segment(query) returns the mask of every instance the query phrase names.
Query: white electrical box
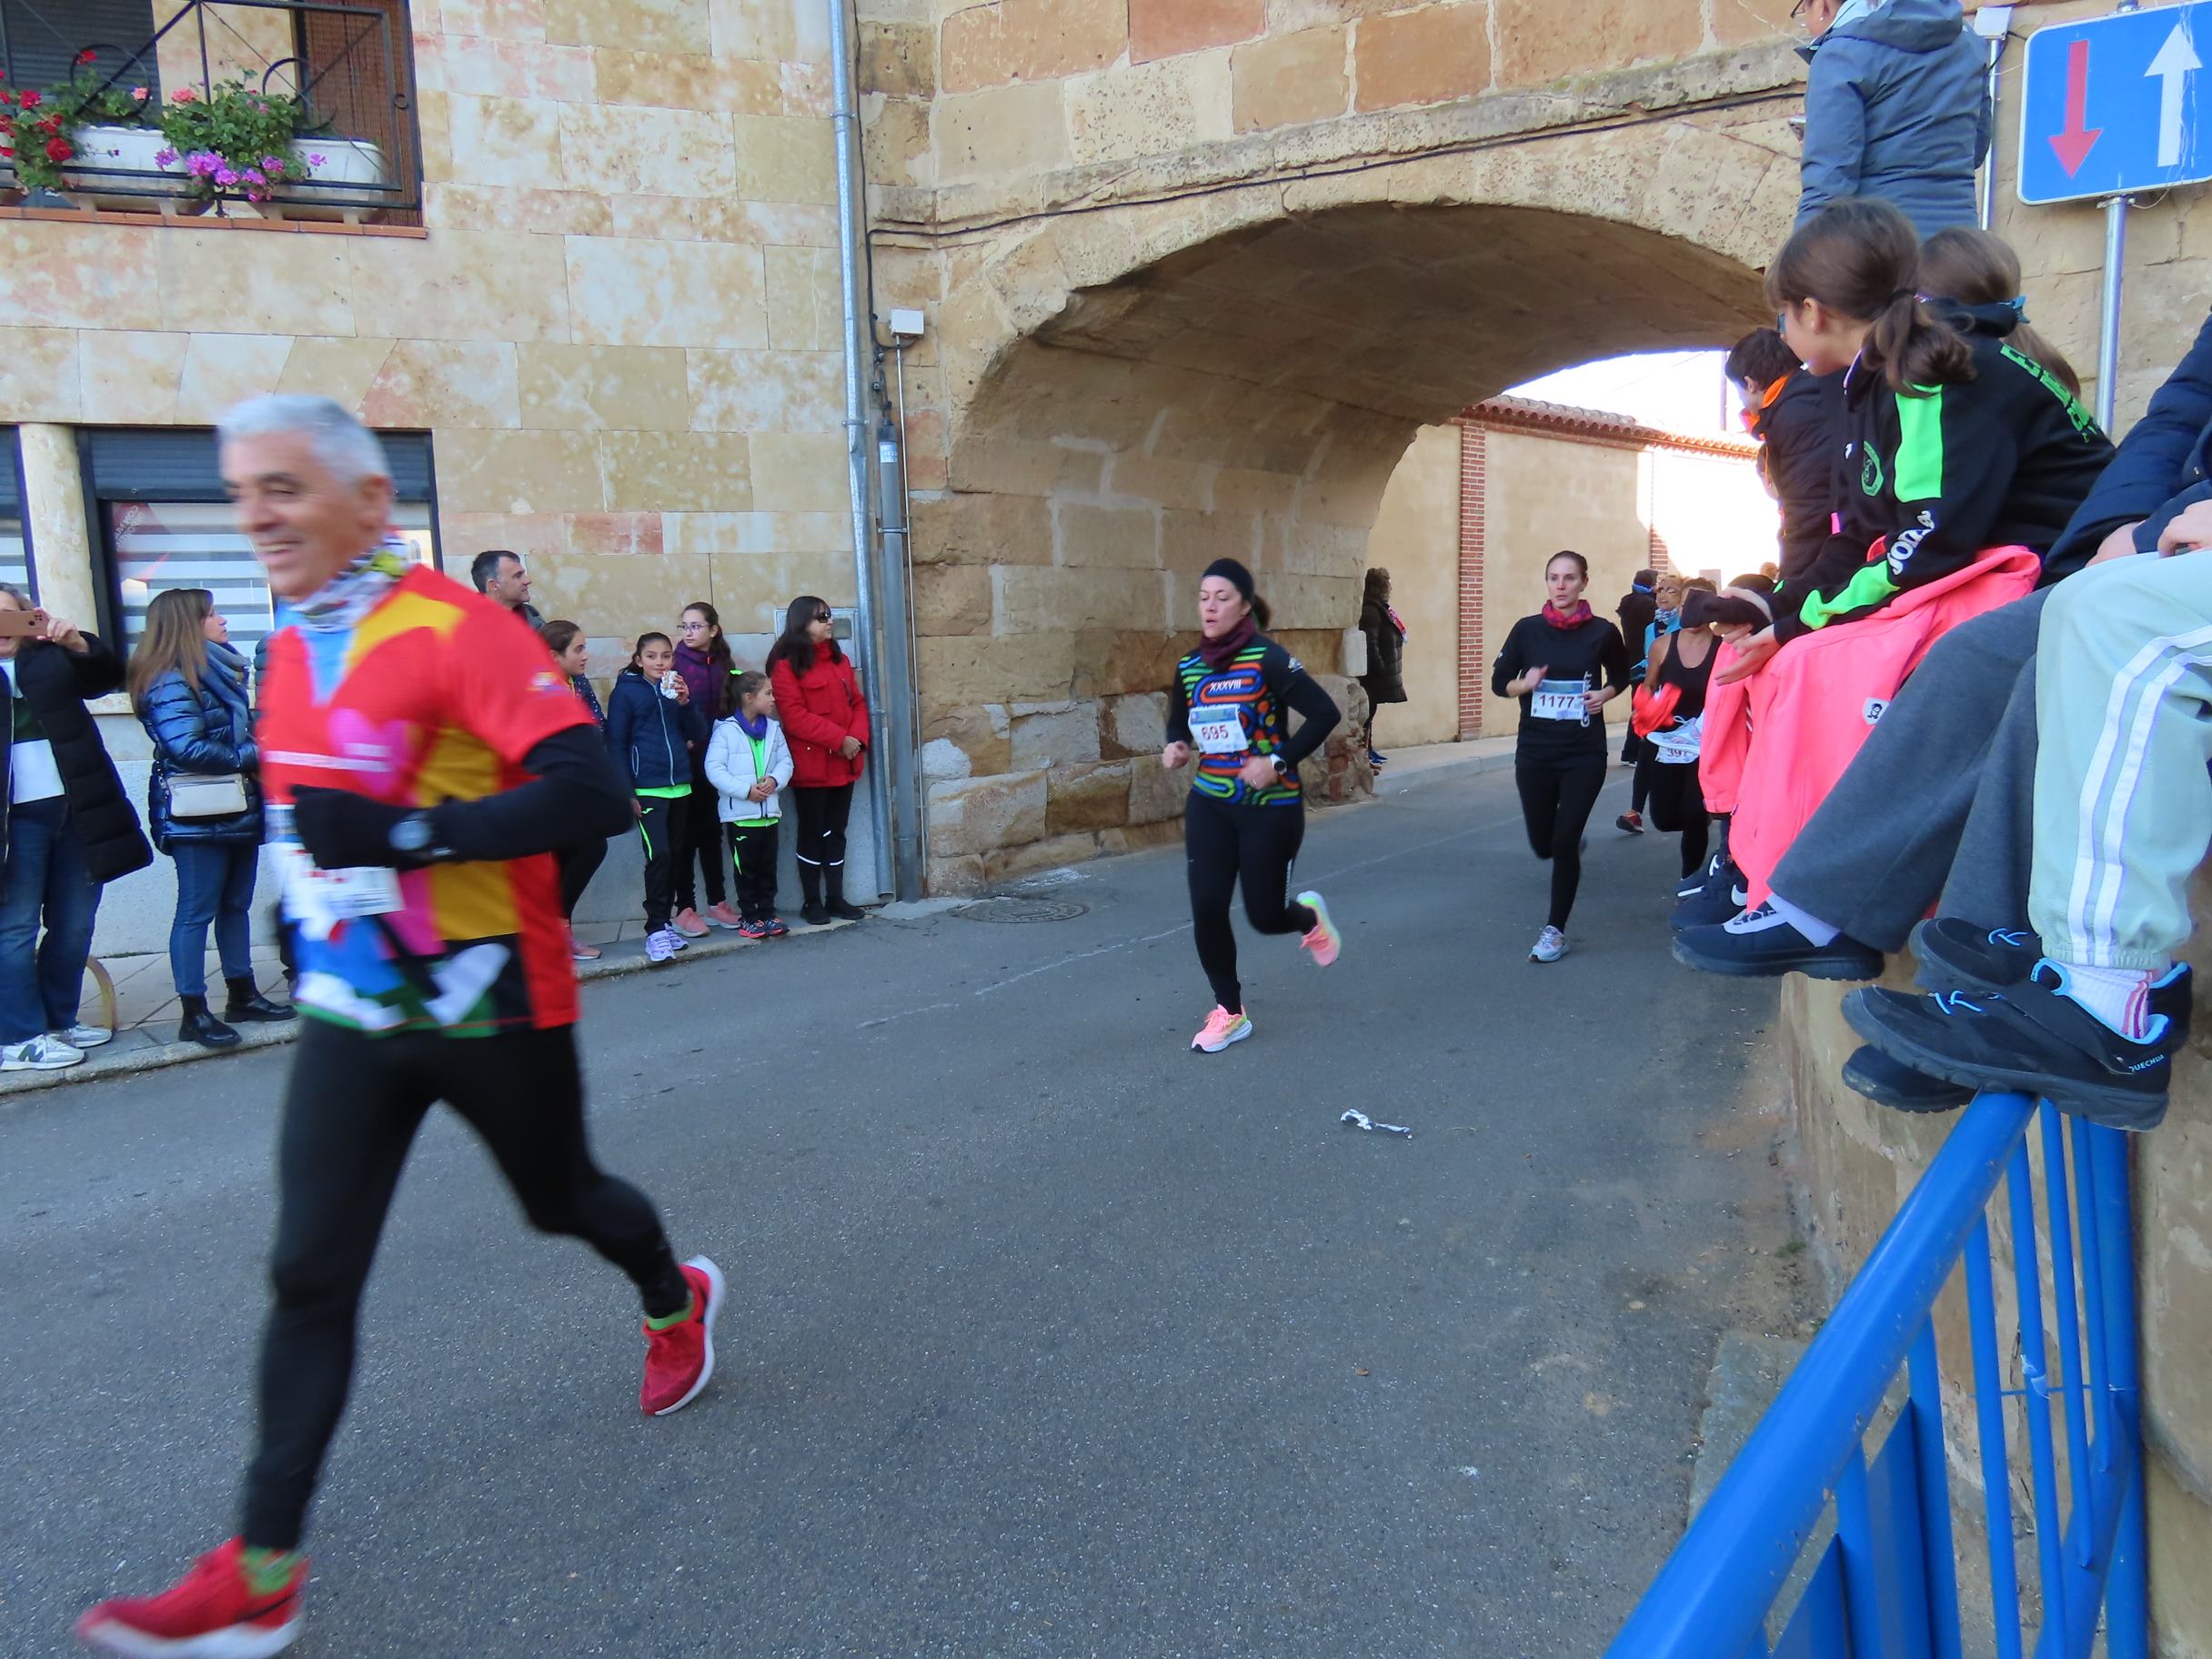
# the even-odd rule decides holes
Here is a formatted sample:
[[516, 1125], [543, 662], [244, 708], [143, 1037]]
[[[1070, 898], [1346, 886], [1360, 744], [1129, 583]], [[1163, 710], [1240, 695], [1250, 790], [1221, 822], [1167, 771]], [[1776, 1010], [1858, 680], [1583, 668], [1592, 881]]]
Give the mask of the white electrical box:
[[923, 337], [925, 330], [924, 313], [919, 309], [894, 309], [890, 312], [889, 326], [891, 333], [896, 337], [908, 339], [918, 339]]

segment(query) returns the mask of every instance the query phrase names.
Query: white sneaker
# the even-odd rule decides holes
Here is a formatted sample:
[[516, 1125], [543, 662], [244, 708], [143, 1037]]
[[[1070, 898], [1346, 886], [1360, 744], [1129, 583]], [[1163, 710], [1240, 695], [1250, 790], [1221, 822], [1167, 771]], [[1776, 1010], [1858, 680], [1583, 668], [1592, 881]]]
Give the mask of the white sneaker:
[[672, 960], [682, 947], [681, 938], [669, 929], [663, 929], [648, 935], [645, 946], [647, 959], [652, 962], [665, 962]]
[[85, 1058], [83, 1051], [52, 1034], [45, 1034], [19, 1043], [0, 1045], [0, 1071], [25, 1070], [45, 1071], [65, 1069], [82, 1062]]
[[1530, 953], [1529, 960], [1548, 963], [1560, 960], [1568, 950], [1567, 941], [1562, 930], [1547, 924], [1543, 929]]
[[110, 1028], [84, 1024], [76, 1024], [58, 1033], [53, 1033], [68, 1045], [80, 1050], [86, 1050], [105, 1044], [112, 1040], [114, 1033]]

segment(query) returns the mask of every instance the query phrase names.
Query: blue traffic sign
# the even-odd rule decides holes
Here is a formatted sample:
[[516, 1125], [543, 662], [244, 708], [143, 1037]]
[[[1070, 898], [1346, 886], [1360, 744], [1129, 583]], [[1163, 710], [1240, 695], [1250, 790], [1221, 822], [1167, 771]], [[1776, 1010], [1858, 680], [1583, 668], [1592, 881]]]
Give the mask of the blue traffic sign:
[[2212, 180], [2212, 105], [2199, 92], [2207, 71], [2199, 49], [2212, 50], [2212, 0], [2161, 6], [2045, 27], [2028, 38], [2024, 75], [2018, 190], [2022, 202], [2037, 205], [2098, 197]]

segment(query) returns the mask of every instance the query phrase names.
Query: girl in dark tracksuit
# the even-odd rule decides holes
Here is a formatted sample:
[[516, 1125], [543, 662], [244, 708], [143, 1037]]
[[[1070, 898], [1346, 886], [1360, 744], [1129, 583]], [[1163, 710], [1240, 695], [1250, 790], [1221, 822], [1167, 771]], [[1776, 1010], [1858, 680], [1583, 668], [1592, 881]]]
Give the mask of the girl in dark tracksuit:
[[[1637, 692], [1638, 729], [1644, 734], [1644, 752], [1637, 764], [1652, 809], [1654, 826], [1661, 831], [1681, 834], [1681, 874], [1684, 884], [1704, 865], [1709, 841], [1709, 822], [1698, 775], [1704, 714], [1717, 643], [1707, 629], [1684, 628], [1657, 639], [1650, 650], [1646, 685]], [[1699, 579], [1700, 590], [1713, 592], [1712, 584]]]
[[681, 852], [680, 826], [694, 784], [693, 748], [705, 741], [708, 727], [704, 712], [690, 700], [688, 685], [674, 669], [674, 647], [666, 633], [649, 632], [639, 637], [628, 666], [618, 676], [608, 697], [606, 738], [609, 754], [630, 787], [645, 853], [646, 954], [650, 961], [667, 961], [686, 946], [684, 937], [670, 926], [677, 859]]
[[1522, 712], [1515, 755], [1515, 774], [1529, 840], [1537, 857], [1553, 863], [1549, 919], [1531, 952], [1530, 960], [1553, 962], [1566, 951], [1564, 930], [1579, 886], [1581, 840], [1606, 775], [1607, 746], [1602, 709], [1630, 684], [1630, 652], [1614, 624], [1595, 615], [1582, 596], [1588, 581], [1587, 560], [1575, 551], [1554, 554], [1545, 569], [1548, 601], [1543, 611], [1515, 622], [1493, 669], [1493, 694], [1520, 699]]
[[[1171, 691], [1162, 765], [1171, 771], [1197, 756], [1198, 767], [1185, 812], [1187, 867], [1196, 948], [1217, 1003], [1191, 1046], [1213, 1054], [1252, 1033], [1239, 984], [1229, 901], [1241, 878], [1248, 920], [1262, 935], [1299, 932], [1320, 967], [1335, 960], [1342, 942], [1319, 894], [1304, 890], [1292, 901], [1288, 891], [1304, 823], [1298, 763], [1319, 749], [1342, 718], [1335, 703], [1283, 648], [1260, 632], [1269, 615], [1244, 565], [1224, 558], [1207, 568], [1198, 590], [1202, 640], [1178, 666]], [[1293, 709], [1304, 721], [1293, 736], [1288, 722]]]

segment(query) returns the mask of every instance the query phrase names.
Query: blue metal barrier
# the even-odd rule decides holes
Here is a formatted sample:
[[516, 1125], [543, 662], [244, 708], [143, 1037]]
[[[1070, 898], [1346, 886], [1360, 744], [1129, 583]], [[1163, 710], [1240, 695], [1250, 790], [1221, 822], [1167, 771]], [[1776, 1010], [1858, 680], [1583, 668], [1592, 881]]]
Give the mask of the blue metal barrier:
[[[2085, 1659], [2102, 1624], [2108, 1659], [2148, 1659], [2147, 1588], [2137, 1366], [2137, 1322], [2127, 1138], [2015, 1095], [1983, 1095], [1969, 1106], [1611, 1647], [1607, 1659], [1958, 1659], [1969, 1650], [2023, 1659], [2032, 1634], [2036, 1659]], [[1951, 1272], [1964, 1264], [1994, 1616], [1992, 1641], [1968, 1644], [1962, 1624], [1933, 1307]], [[1986, 1212], [2001, 1178], [2006, 1186], [2014, 1244], [2022, 1390], [2003, 1389]], [[2041, 1619], [2039, 1633], [2024, 1628], [2006, 1422], [2008, 1399], [2024, 1403]], [[1771, 1646], [1767, 1635], [1775, 1601], [1832, 1500], [1835, 1530]], [[1908, 1391], [1896, 1422], [1869, 1462], [1864, 1439], [1901, 1367]], [[2027, 1132], [2039, 1120], [2046, 1232], [2039, 1236]], [[2043, 1237], [2052, 1266], [2052, 1326], [2046, 1332], [2036, 1244]], [[2052, 1402], [2059, 1403], [2068, 1480], [2062, 1503]], [[2055, 1342], [2058, 1375], [2046, 1366]]]

